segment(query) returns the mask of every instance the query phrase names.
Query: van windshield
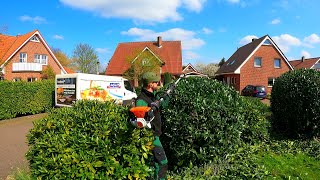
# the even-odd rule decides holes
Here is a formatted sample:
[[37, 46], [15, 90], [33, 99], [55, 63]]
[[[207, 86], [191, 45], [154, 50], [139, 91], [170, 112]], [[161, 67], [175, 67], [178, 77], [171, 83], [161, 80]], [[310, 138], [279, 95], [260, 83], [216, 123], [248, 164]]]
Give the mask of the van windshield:
[[124, 83], [125, 89], [131, 91], [131, 92], [135, 92], [134, 88], [132, 87], [129, 81], [125, 80]]

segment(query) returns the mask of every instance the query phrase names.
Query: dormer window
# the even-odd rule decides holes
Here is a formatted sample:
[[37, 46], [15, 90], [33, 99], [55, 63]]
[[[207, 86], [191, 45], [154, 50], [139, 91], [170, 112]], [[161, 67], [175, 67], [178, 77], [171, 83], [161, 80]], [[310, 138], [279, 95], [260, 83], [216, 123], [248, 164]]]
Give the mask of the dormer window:
[[231, 65], [235, 63], [236, 60], [234, 60], [230, 62], [226, 65]]
[[37, 36], [35, 35], [29, 40], [35, 42], [39, 42], [39, 40]]

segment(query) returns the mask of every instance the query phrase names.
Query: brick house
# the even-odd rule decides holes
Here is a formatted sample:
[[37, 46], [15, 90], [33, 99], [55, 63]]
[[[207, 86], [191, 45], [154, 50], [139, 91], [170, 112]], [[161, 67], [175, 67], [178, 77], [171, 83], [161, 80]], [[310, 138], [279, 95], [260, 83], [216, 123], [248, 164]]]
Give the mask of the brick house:
[[1, 79], [10, 80], [17, 81], [15, 80], [34, 81], [39, 80], [44, 78], [42, 72], [50, 66], [55, 74], [66, 74], [68, 73], [65, 68], [61, 65], [40, 33], [37, 29], [33, 31], [23, 35], [12, 36], [0, 34], [0, 71]]
[[310, 69], [314, 69], [318, 71], [320, 71], [320, 57], [312, 58], [305, 58], [303, 55], [302, 58], [298, 60], [295, 60], [289, 61], [290, 63], [294, 68], [295, 69], [303, 69], [301, 68]]
[[237, 49], [235, 53], [220, 67], [216, 74], [217, 79], [222, 81], [227, 84], [234, 87], [237, 91], [241, 92], [244, 87], [248, 85], [262, 85], [266, 87], [268, 93], [271, 93], [272, 87], [274, 80], [282, 74], [293, 69], [292, 65], [291, 65], [286, 57], [272, 39], [267, 35], [266, 35], [258, 39], [251, 39], [253, 41]]
[[[144, 64], [155, 64], [159, 65], [159, 69], [156, 73], [160, 74], [163, 82], [163, 74], [167, 72], [173, 75], [177, 76], [182, 73], [182, 58], [181, 41], [162, 41], [162, 36], [158, 36], [157, 41], [135, 42], [119, 43], [112, 57], [106, 70], [106, 75], [123, 76], [126, 71], [128, 71], [132, 64], [139, 60]], [[138, 87], [138, 80], [134, 78], [134, 86]]]

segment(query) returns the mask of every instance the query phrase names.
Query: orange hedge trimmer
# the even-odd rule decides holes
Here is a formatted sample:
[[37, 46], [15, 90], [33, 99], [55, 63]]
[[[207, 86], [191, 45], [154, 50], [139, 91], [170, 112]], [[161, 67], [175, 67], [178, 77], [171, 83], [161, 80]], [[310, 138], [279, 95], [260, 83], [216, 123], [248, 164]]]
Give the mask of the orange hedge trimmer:
[[174, 83], [170, 85], [168, 89], [165, 93], [165, 95], [161, 97], [158, 101], [152, 103], [151, 106], [151, 107], [144, 106], [138, 107], [134, 107], [130, 109], [130, 112], [135, 116], [130, 119], [130, 120], [132, 124], [139, 128], [144, 128], [146, 127], [151, 128], [151, 123], [155, 116], [154, 117], [154, 112], [157, 111], [160, 106], [160, 101], [161, 103], [164, 99], [164, 97], [170, 95], [170, 94], [175, 88], [180, 80], [180, 79], [184, 77], [184, 75], [181, 75], [179, 79]]

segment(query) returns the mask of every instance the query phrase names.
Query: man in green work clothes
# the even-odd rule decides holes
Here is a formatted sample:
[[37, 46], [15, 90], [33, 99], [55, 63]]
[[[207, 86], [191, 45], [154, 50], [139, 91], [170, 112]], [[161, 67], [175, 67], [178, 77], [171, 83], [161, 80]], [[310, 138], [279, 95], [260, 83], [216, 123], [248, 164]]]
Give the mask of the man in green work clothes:
[[142, 79], [143, 87], [141, 91], [141, 93], [137, 98], [136, 102], [136, 106], [150, 106], [148, 107], [156, 106], [158, 110], [154, 113], [155, 118], [154, 119], [151, 123], [151, 128], [152, 128], [155, 139], [153, 143], [154, 147], [152, 151], [154, 160], [155, 162], [155, 169], [156, 171], [155, 178], [161, 180], [166, 178], [166, 175], [168, 167], [168, 161], [164, 150], [159, 138], [162, 133], [161, 130], [161, 124], [162, 126], [161, 118], [159, 110], [159, 103], [154, 103], [157, 101], [157, 97], [155, 95], [156, 91], [158, 88], [160, 77], [155, 74], [156, 73], [151, 72], [147, 72], [142, 75]]

